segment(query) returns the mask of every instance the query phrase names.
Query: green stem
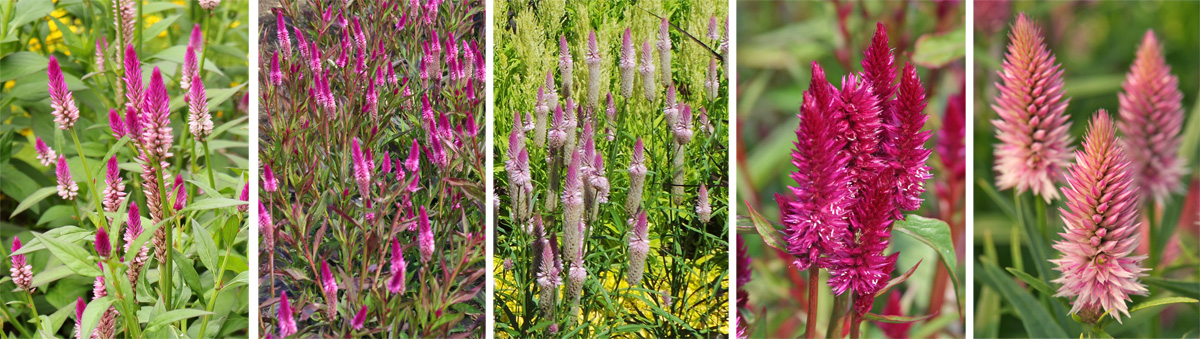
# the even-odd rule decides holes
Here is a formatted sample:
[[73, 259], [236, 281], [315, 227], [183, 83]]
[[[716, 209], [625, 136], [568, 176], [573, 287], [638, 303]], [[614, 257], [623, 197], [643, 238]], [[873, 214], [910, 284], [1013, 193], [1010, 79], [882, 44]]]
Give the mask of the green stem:
[[831, 338], [840, 338], [842, 319], [846, 310], [845, 306], [848, 294], [843, 294], [843, 295], [835, 297], [834, 302], [833, 309], [827, 328], [826, 337]]
[[[214, 288], [208, 302], [207, 301], [206, 311], [211, 313], [215, 304], [215, 299], [220, 290], [224, 288], [221, 286], [221, 281], [233, 246], [229, 246], [226, 252], [226, 256], [222, 261], [219, 271], [217, 273], [214, 283]], [[202, 324], [198, 333], [199, 337], [204, 338], [210, 316], [208, 315], [203, 316]]]
[[31, 310], [33, 319], [35, 320], [36, 329], [40, 331], [41, 327], [40, 319], [35, 306], [32, 296], [32, 292], [26, 291], [25, 295], [27, 296], [28, 304]]
[[[0, 321], [0, 328], [3, 328], [3, 324], [4, 320], [12, 320], [14, 319], [8, 311], [8, 307], [0, 307], [0, 313], [2, 313], [3, 317]], [[11, 324], [21, 332], [23, 338], [27, 338], [32, 337], [31, 333], [20, 324], [10, 321]], [[0, 330], [0, 334], [5, 334], [6, 332]]]
[[[165, 230], [165, 242], [166, 249], [164, 262], [160, 266], [160, 286], [163, 293], [164, 307], [167, 312], [173, 308], [171, 291], [173, 286], [172, 282], [173, 276], [173, 265], [172, 261], [173, 243], [173, 238], [174, 228], [169, 225], [161, 225]], [[176, 227], [178, 227], [178, 218], [176, 218]], [[163, 184], [160, 181], [160, 186]]]
[[1034, 201], [1035, 209], [1036, 207], [1037, 224], [1040, 232], [1042, 232], [1044, 239], [1049, 239], [1049, 235], [1047, 215], [1046, 211], [1047, 205], [1046, 201], [1043, 199], [1039, 199], [1035, 197]]
[[215, 183], [213, 172], [211, 159], [210, 150], [207, 140], [202, 142], [205, 154], [205, 165], [207, 172], [209, 183], [211, 188], [216, 189], [217, 185]]
[[[100, 221], [100, 225], [107, 229], [108, 229], [107, 221], [102, 209], [102, 200], [99, 193], [95, 188], [93, 176], [84, 154], [77, 135], [73, 127], [68, 130], [70, 131], [79, 156], [84, 167], [87, 182], [86, 183], [94, 200], [93, 202], [96, 206], [98, 218]], [[81, 225], [84, 220], [80, 220]]]

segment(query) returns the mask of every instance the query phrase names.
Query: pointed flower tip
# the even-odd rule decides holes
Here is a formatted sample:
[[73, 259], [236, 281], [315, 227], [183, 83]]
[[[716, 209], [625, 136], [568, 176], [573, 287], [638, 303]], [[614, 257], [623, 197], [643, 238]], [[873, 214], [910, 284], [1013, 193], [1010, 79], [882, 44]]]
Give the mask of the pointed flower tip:
[[361, 330], [364, 324], [366, 316], [367, 310], [367, 306], [363, 305], [353, 318], [352, 322], [352, 326], [354, 330]]
[[94, 240], [94, 247], [98, 255], [105, 258], [109, 257], [111, 253], [111, 245], [108, 234], [103, 227], [97, 229]]

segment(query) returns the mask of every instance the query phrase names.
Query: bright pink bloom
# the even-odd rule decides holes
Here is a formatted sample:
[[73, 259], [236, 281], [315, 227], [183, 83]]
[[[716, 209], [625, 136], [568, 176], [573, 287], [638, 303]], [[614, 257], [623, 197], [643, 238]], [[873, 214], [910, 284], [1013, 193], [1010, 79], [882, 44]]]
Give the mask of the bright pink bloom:
[[76, 320], [75, 333], [75, 339], [84, 339], [82, 333], [82, 317], [87, 305], [87, 304], [82, 296], [78, 298], [75, 307]]
[[[277, 41], [279, 41], [281, 48], [284, 52], [285, 57], [290, 57], [292, 53], [292, 48], [288, 29], [281, 10], [277, 10], [275, 11], [277, 18]], [[279, 55], [277, 51], [275, 55]]]
[[836, 296], [851, 289], [855, 294], [855, 310], [860, 315], [870, 312], [875, 295], [888, 281], [899, 253], [884, 256], [883, 252], [888, 246], [893, 220], [891, 209], [896, 208], [889, 190], [891, 185], [884, 176], [877, 176], [872, 180], [864, 181], [865, 185], [860, 192], [862, 194], [850, 218], [853, 234], [847, 233], [842, 246], [831, 253], [828, 260], [830, 277], [828, 284]]
[[882, 146], [888, 168], [887, 172], [893, 183], [891, 191], [895, 205], [895, 218], [902, 219], [901, 210], [909, 211], [918, 210], [922, 201], [921, 195], [925, 190], [923, 184], [931, 175], [929, 167], [925, 165], [931, 151], [923, 147], [932, 134], [928, 131], [922, 131], [928, 116], [923, 113], [926, 105], [924, 90], [914, 67], [910, 64], [906, 64], [903, 70], [898, 97], [892, 104], [892, 122], [886, 126], [888, 138]]
[[127, 134], [127, 128], [125, 123], [122, 119], [120, 114], [114, 109], [110, 109], [108, 114], [109, 122], [109, 126], [113, 136], [118, 139], [119, 139]]
[[213, 124], [209, 111], [208, 102], [206, 96], [205, 87], [199, 76], [193, 77], [188, 98], [188, 110], [189, 114], [188, 119], [189, 130], [195, 140], [201, 142], [206, 141], [208, 137], [212, 134]]
[[49, 59], [47, 74], [49, 78], [48, 85], [51, 101], [52, 112], [59, 129], [66, 130], [72, 128], [75, 122], [79, 117], [79, 110], [76, 105], [72, 93], [68, 88], [58, 62], [55, 56], [51, 55]]
[[390, 270], [393, 276], [389, 279], [388, 288], [391, 293], [401, 293], [406, 290], [406, 277], [407, 263], [405, 262], [401, 248], [397, 238], [393, 238], [391, 246], [392, 248], [392, 257], [390, 265]]
[[174, 204], [174, 210], [178, 211], [183, 209], [186, 203], [187, 197], [187, 193], [181, 173], [175, 178], [174, 188], [176, 192]]
[[269, 164], [264, 164], [264, 172], [263, 187], [265, 191], [270, 192], [274, 192], [278, 190], [278, 183], [272, 170]]
[[422, 258], [422, 262], [428, 263], [432, 259], [434, 250], [435, 249], [434, 238], [431, 228], [430, 222], [424, 205], [419, 208], [419, 220], [418, 247]]
[[260, 233], [263, 239], [263, 247], [269, 250], [273, 250], [274, 240], [274, 230], [275, 230], [269, 209], [259, 200], [258, 204], [259, 216], [259, 223]]
[[951, 180], [962, 182], [965, 178], [965, 96], [961, 93], [957, 93], [950, 96], [947, 103], [945, 115], [943, 119], [942, 126], [938, 133], [938, 138], [936, 151], [943, 166], [947, 171]]
[[365, 197], [369, 195], [369, 190], [371, 179], [371, 172], [373, 168], [367, 162], [364, 158], [363, 152], [359, 145], [359, 140], [355, 137], [352, 142], [352, 158], [354, 166], [354, 176], [360, 189], [360, 193]]
[[1040, 29], [1024, 15], [1020, 14], [1012, 27], [1008, 49], [1002, 70], [997, 72], [1001, 81], [995, 84], [999, 92], [992, 107], [1000, 118], [992, 121], [997, 130], [996, 162], [994, 168], [997, 173], [996, 185], [1001, 189], [1016, 188], [1018, 194], [1030, 189], [1035, 195], [1040, 195], [1048, 202], [1059, 197], [1054, 183], [1062, 180], [1064, 171], [1070, 162], [1071, 142], [1069, 117], [1065, 113], [1069, 100], [1065, 98], [1065, 89], [1060, 65], [1055, 64], [1055, 57], [1044, 44]]
[[170, 122], [170, 100], [159, 68], [155, 66], [142, 108], [144, 113], [139, 117], [143, 126], [142, 142], [149, 156], [147, 159], [152, 159], [164, 161], [172, 155], [169, 151], [173, 142], [172, 128]]
[[285, 338], [296, 333], [297, 331], [297, 326], [294, 319], [294, 312], [288, 301], [286, 291], [282, 291], [281, 294], [278, 311], [278, 320], [279, 334], [281, 338]]
[[140, 121], [140, 117], [136, 109], [130, 106], [126, 106], [125, 120], [127, 136], [128, 134], [134, 142], [138, 142], [142, 133], [142, 127]]
[[35, 148], [37, 155], [36, 157], [43, 166], [49, 166], [55, 162], [58, 157], [55, 151], [48, 146], [40, 137], [36, 137]]
[[109, 237], [107, 233], [102, 226], [96, 230], [94, 241], [94, 247], [97, 254], [101, 257], [106, 258], [110, 256], [111, 252], [111, 245]]
[[417, 172], [420, 168], [420, 149], [416, 139], [414, 139], [411, 146], [409, 155], [404, 164], [404, 166], [408, 171], [413, 172]]
[[78, 193], [78, 185], [73, 181], [65, 156], [60, 155], [56, 166], [57, 182], [57, 189], [58, 193], [63, 199], [70, 200], [74, 200]]
[[885, 27], [882, 22], [877, 22], [877, 28], [870, 44], [864, 51], [864, 57], [861, 63], [863, 70], [863, 77], [870, 85], [879, 103], [882, 114], [886, 117], [891, 117], [894, 100], [892, 98], [897, 89], [895, 81], [897, 75], [892, 50], [888, 47], [889, 39]]
[[1120, 323], [1122, 314], [1129, 316], [1126, 303], [1132, 295], [1146, 295], [1149, 291], [1138, 280], [1150, 269], [1141, 267], [1146, 256], [1133, 254], [1143, 236], [1140, 232], [1139, 192], [1133, 185], [1134, 172], [1129, 171], [1130, 163], [1119, 143], [1114, 124], [1106, 111], [1100, 110], [1093, 117], [1083, 143], [1083, 150], [1076, 152], [1076, 163], [1071, 166], [1067, 178], [1068, 186], [1061, 187], [1066, 199], [1066, 208], [1060, 209], [1066, 228], [1060, 235], [1064, 238], [1052, 246], [1063, 254], [1060, 258], [1050, 260], [1062, 274], [1054, 283], [1061, 284], [1055, 297], [1074, 298], [1071, 313], [1079, 316], [1087, 323], [1096, 323], [1105, 311]]
[[[239, 195], [239, 200], [245, 202], [249, 203], [249, 187], [247, 181], [244, 186]], [[240, 212], [246, 212], [248, 208], [245, 204], [237, 207]]]
[[115, 154], [107, 163], [106, 178], [106, 182], [107, 186], [104, 190], [104, 199], [103, 204], [105, 212], [116, 212], [126, 197], [126, 193], [124, 192], [125, 186], [120, 175]]
[[353, 318], [351, 325], [354, 330], [361, 330], [364, 324], [366, 316], [367, 310], [367, 306], [363, 305]]
[[[34, 291], [31, 286], [33, 277], [32, 270], [32, 266], [28, 264], [25, 254], [17, 254], [10, 257], [11, 263], [10, 272], [12, 280], [17, 287], [28, 292]], [[11, 249], [11, 253], [15, 252], [21, 249], [22, 245], [18, 237], [14, 237], [13, 243]]]
[[1181, 130], [1185, 114], [1181, 106], [1182, 94], [1179, 89], [1177, 77], [1170, 74], [1171, 68], [1166, 63], [1162, 54], [1162, 47], [1152, 31], [1147, 31], [1137, 52], [1137, 56], [1123, 84], [1123, 91], [1118, 94], [1120, 119], [1117, 125], [1125, 136], [1123, 146], [1131, 162], [1130, 169], [1133, 173], [1134, 187], [1139, 188], [1139, 195], [1146, 199], [1152, 197], [1160, 204], [1174, 192], [1180, 192], [1183, 188], [1180, 178], [1186, 173], [1184, 159], [1177, 156], [1182, 140]]
[[326, 298], [335, 299], [338, 288], [337, 283], [333, 275], [330, 270], [327, 262], [322, 262], [321, 271], [321, 279], [322, 283], [323, 291], [326, 295]]
[[272, 85], [278, 86], [282, 84], [283, 76], [279, 64], [279, 54], [278, 50], [274, 51], [269, 73], [269, 78]]
[[123, 81], [125, 84], [126, 106], [132, 108], [140, 114], [142, 112], [144, 101], [144, 91], [141, 67], [139, 58], [133, 44], [127, 41], [123, 41], [127, 44], [124, 61], [124, 76]]

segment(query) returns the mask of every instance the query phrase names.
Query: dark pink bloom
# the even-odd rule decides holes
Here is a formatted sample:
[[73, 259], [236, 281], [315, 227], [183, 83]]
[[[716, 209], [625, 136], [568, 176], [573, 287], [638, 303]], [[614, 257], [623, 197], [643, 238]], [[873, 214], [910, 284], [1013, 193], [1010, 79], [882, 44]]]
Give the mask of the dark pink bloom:
[[872, 307], [875, 295], [888, 281], [899, 253], [886, 256], [882, 253], [887, 247], [890, 239], [893, 216], [890, 210], [896, 208], [889, 190], [891, 185], [883, 175], [864, 182], [866, 184], [860, 192], [862, 194], [850, 218], [853, 234], [848, 233], [841, 247], [830, 254], [829, 263], [830, 278], [828, 284], [836, 296], [851, 289], [855, 294], [855, 310], [860, 315], [867, 313]]
[[[292, 53], [291, 43], [289, 33], [286, 22], [280, 9], [275, 11], [277, 18], [277, 39], [280, 43], [280, 47], [284, 52], [285, 57], [289, 57]], [[275, 55], [279, 55], [277, 51]]]
[[176, 211], [182, 210], [185, 206], [188, 195], [181, 174], [175, 178], [174, 188], [176, 192], [175, 197], [174, 206], [173, 206]]
[[107, 161], [106, 172], [106, 182], [107, 186], [104, 190], [104, 199], [103, 204], [105, 212], [116, 212], [126, 197], [126, 193], [124, 192], [125, 186], [120, 175], [116, 157], [115, 155]]
[[366, 316], [367, 310], [367, 306], [363, 305], [353, 318], [351, 325], [354, 330], [361, 330], [364, 324]]
[[367, 160], [365, 160], [363, 152], [359, 145], [359, 140], [355, 137], [352, 142], [352, 158], [354, 166], [354, 176], [360, 189], [360, 193], [365, 197], [369, 194], [372, 166], [368, 165]]
[[111, 245], [110, 240], [108, 234], [103, 227], [99, 227], [95, 234], [94, 243], [94, 247], [97, 254], [101, 257], [106, 258], [110, 256], [111, 252]]
[[37, 155], [36, 157], [43, 166], [49, 166], [57, 160], [58, 156], [55, 151], [48, 146], [40, 137], [36, 137], [35, 148]]
[[133, 142], [139, 142], [142, 134], [142, 128], [137, 110], [130, 106], [126, 106], [125, 121], [127, 134], [130, 136]]
[[60, 154], [56, 167], [57, 183], [56, 187], [59, 195], [64, 199], [69, 200], [74, 200], [78, 193], [78, 186], [73, 180], [65, 157]]
[[274, 227], [269, 209], [259, 200], [258, 204], [259, 216], [259, 222], [260, 233], [263, 239], [263, 247], [269, 250], [273, 250], [274, 240]]
[[278, 318], [279, 334], [281, 338], [285, 338], [296, 333], [297, 331], [297, 327], [294, 318], [294, 312], [288, 301], [286, 291], [282, 291], [281, 294], [278, 311]]
[[337, 283], [333, 275], [330, 270], [327, 262], [322, 262], [321, 271], [321, 279], [322, 283], [323, 291], [328, 299], [335, 299], [338, 288]]
[[192, 78], [192, 83], [188, 96], [188, 120], [189, 130], [195, 140], [202, 142], [207, 140], [208, 136], [212, 134], [213, 124], [210, 113], [206, 96], [205, 87], [200, 77], [197, 76]]
[[405, 262], [401, 248], [397, 238], [393, 238], [391, 246], [392, 248], [392, 256], [390, 266], [390, 270], [393, 276], [389, 279], [388, 288], [391, 293], [401, 293], [405, 290], [407, 263]]
[[142, 108], [144, 113], [139, 116], [142, 127], [142, 143], [150, 159], [160, 160], [164, 161], [171, 156], [170, 149], [173, 142], [172, 128], [170, 122], [170, 100], [159, 68], [155, 66]]
[[1123, 84], [1123, 91], [1118, 94], [1120, 119], [1117, 125], [1125, 136], [1122, 141], [1130, 162], [1130, 169], [1133, 173], [1134, 186], [1138, 188], [1143, 199], [1152, 197], [1160, 204], [1174, 192], [1180, 192], [1183, 188], [1180, 178], [1186, 173], [1184, 159], [1178, 156], [1182, 139], [1181, 130], [1184, 118], [1184, 112], [1181, 106], [1182, 94], [1178, 87], [1178, 78], [1170, 74], [1171, 69], [1164, 59], [1161, 46], [1153, 31], [1147, 31], [1137, 52], [1137, 56]]
[[926, 105], [924, 90], [914, 67], [910, 64], [906, 64], [903, 70], [898, 97], [892, 105], [891, 122], [886, 125], [888, 139], [882, 145], [888, 168], [888, 175], [893, 181], [891, 191], [895, 205], [895, 218], [902, 219], [901, 210], [909, 211], [918, 210], [922, 201], [921, 195], [925, 190], [923, 184], [931, 175], [929, 167], [925, 165], [931, 151], [923, 147], [932, 134], [928, 131], [922, 131], [928, 116], [923, 113]]
[[[28, 264], [25, 254], [17, 254], [10, 257], [11, 263], [10, 272], [12, 280], [17, 287], [28, 292], [33, 292], [31, 287], [33, 275], [32, 272], [32, 266]], [[14, 237], [10, 253], [16, 252], [23, 247], [18, 237]]]
[[141, 67], [137, 53], [132, 44], [126, 41], [127, 45], [125, 52], [124, 65], [124, 76], [123, 80], [126, 87], [125, 96], [126, 94], [126, 105], [140, 114], [144, 103], [144, 92]]
[[949, 96], [941, 128], [938, 133], [938, 139], [936, 151], [943, 166], [947, 171], [951, 180], [960, 181], [965, 180], [965, 97], [961, 92]]
[[893, 96], [896, 92], [897, 88], [895, 81], [897, 75], [892, 50], [888, 47], [889, 40], [886, 29], [882, 22], [877, 22], [877, 28], [870, 44], [864, 51], [864, 57], [861, 63], [863, 70], [863, 77], [871, 86], [879, 104], [883, 116], [889, 118], [892, 114]]
[[992, 107], [997, 113], [998, 119], [992, 121], [997, 130], [996, 162], [994, 168], [997, 173], [996, 185], [1001, 189], [1015, 188], [1019, 194], [1029, 189], [1036, 195], [1040, 195], [1048, 202], [1060, 196], [1054, 184], [1062, 180], [1064, 172], [1070, 161], [1071, 142], [1069, 117], [1065, 113], [1069, 100], [1065, 96], [1062, 69], [1044, 43], [1040, 29], [1024, 15], [1020, 14], [1012, 27], [1008, 49], [1002, 70], [997, 72], [1001, 81], [995, 84], [999, 92]]
[[110, 109], [108, 114], [109, 122], [109, 126], [113, 136], [118, 139], [126, 135], [127, 131], [126, 124], [122, 119], [120, 114], [114, 109]]
[[65, 130], [72, 128], [75, 122], [79, 117], [79, 110], [74, 101], [72, 92], [68, 88], [58, 62], [55, 56], [51, 55], [49, 59], [47, 74], [49, 78], [48, 85], [51, 101], [52, 113], [55, 117], [54, 121], [58, 124], [58, 128]]
[[80, 339], [84, 339], [82, 333], [82, 317], [87, 305], [87, 304], [82, 296], [78, 298], [75, 307], [76, 322], [75, 331], [75, 338]]
[[270, 192], [274, 192], [278, 190], [278, 183], [272, 170], [269, 164], [264, 164], [264, 172], [263, 187], [265, 191]]
[[[248, 182], [245, 182], [238, 199], [241, 201], [246, 202], [250, 201], [249, 200], [249, 191]], [[238, 206], [238, 210], [242, 212], [246, 212], [248, 208], [245, 204], [241, 206]]]
[[273, 85], [278, 86], [282, 84], [283, 75], [279, 67], [279, 55], [278, 50], [274, 51], [269, 73], [270, 83]]
[[422, 262], [428, 263], [432, 258], [434, 250], [434, 238], [429, 219], [424, 205], [419, 208], [419, 216], [418, 247], [422, 257]]
[[1070, 168], [1067, 178], [1068, 185], [1062, 187], [1066, 208], [1060, 208], [1065, 227], [1062, 238], [1052, 246], [1063, 254], [1060, 258], [1050, 260], [1062, 274], [1054, 283], [1060, 284], [1056, 297], [1073, 298], [1071, 313], [1081, 317], [1084, 322], [1094, 324], [1106, 312], [1120, 323], [1122, 314], [1129, 317], [1126, 301], [1130, 301], [1130, 295], [1148, 295], [1148, 289], [1138, 281], [1150, 268], [1142, 268], [1142, 262], [1147, 256], [1133, 254], [1143, 236], [1140, 232], [1139, 194], [1133, 180], [1134, 172], [1128, 170], [1131, 166], [1118, 140], [1114, 124], [1106, 111], [1100, 110], [1093, 117], [1083, 143], [1083, 149], [1075, 154], [1076, 162]]

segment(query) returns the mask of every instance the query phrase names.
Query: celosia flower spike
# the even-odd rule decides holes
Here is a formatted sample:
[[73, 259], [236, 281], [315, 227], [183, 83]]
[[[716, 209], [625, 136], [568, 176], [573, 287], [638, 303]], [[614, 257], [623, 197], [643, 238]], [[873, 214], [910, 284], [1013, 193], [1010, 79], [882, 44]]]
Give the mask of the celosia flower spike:
[[206, 96], [205, 87], [200, 77], [193, 77], [188, 103], [189, 103], [189, 115], [188, 119], [189, 129], [196, 141], [202, 142], [207, 140], [208, 136], [212, 134], [213, 126]]
[[100, 257], [107, 258], [111, 255], [111, 243], [108, 234], [103, 227], [99, 227], [95, 234], [94, 243], [94, 247], [97, 253]]
[[388, 287], [390, 293], [401, 293], [406, 290], [406, 269], [407, 264], [405, 261], [397, 238], [393, 238], [391, 243], [392, 251], [392, 256], [390, 264], [390, 269], [392, 276], [389, 280]]
[[1138, 281], [1150, 268], [1142, 268], [1142, 262], [1147, 256], [1133, 254], [1143, 236], [1140, 232], [1139, 196], [1134, 184], [1134, 174], [1117, 137], [1114, 124], [1106, 111], [1100, 109], [1092, 119], [1083, 143], [1083, 150], [1075, 152], [1076, 163], [1071, 166], [1066, 180], [1068, 185], [1062, 187], [1066, 208], [1060, 208], [1065, 226], [1062, 238], [1052, 246], [1063, 254], [1060, 258], [1050, 260], [1062, 274], [1054, 283], [1060, 284], [1056, 297], [1071, 297], [1073, 306], [1070, 312], [1082, 318], [1084, 322], [1094, 324], [1106, 312], [1121, 323], [1121, 314], [1129, 316], [1126, 302], [1130, 300], [1130, 295], [1146, 295], [1149, 291]]
[[621, 95], [627, 98], [631, 97], [634, 84], [634, 77], [637, 66], [637, 57], [632, 40], [631, 29], [627, 27], [624, 33], [622, 43], [619, 65], [621, 80]]
[[630, 179], [630, 187], [626, 197], [626, 213], [631, 216], [640, 209], [641, 205], [645, 179], [648, 169], [645, 163], [644, 147], [640, 136], [635, 143], [631, 158], [631, 162], [628, 168]]
[[56, 186], [58, 193], [63, 199], [70, 200], [74, 200], [78, 193], [78, 185], [73, 181], [65, 156], [60, 155], [56, 166], [57, 182], [57, 186]]
[[596, 38], [595, 32], [593, 29], [589, 34], [588, 45], [588, 49], [585, 55], [585, 60], [589, 69], [588, 75], [589, 79], [588, 83], [587, 98], [588, 107], [592, 109], [596, 109], [599, 101], [600, 73], [600, 64], [602, 60]]
[[894, 219], [889, 210], [893, 208], [892, 196], [888, 193], [891, 185], [886, 176], [879, 175], [864, 181], [856, 208], [851, 212], [850, 225], [856, 234], [847, 235], [841, 247], [831, 253], [829, 258], [825, 259], [828, 263], [830, 276], [828, 283], [835, 296], [851, 290], [855, 293], [854, 309], [860, 316], [870, 311], [876, 294], [888, 281], [899, 253], [884, 256], [883, 252], [888, 246]]
[[353, 318], [351, 325], [354, 330], [361, 330], [364, 324], [367, 312], [367, 306], [363, 305]]
[[282, 291], [281, 294], [278, 311], [278, 319], [279, 335], [281, 338], [285, 338], [296, 333], [297, 333], [297, 326], [294, 319], [293, 310], [288, 300], [286, 291]]
[[1118, 94], [1120, 119], [1117, 124], [1124, 137], [1123, 144], [1130, 161], [1130, 169], [1133, 173], [1134, 186], [1139, 188], [1142, 198], [1153, 198], [1161, 204], [1171, 193], [1181, 191], [1184, 186], [1180, 184], [1180, 178], [1186, 173], [1184, 159], [1177, 156], [1182, 140], [1181, 129], [1183, 125], [1184, 113], [1181, 106], [1182, 94], [1179, 89], [1178, 78], [1170, 73], [1171, 69], [1166, 63], [1162, 54], [1162, 47], [1152, 31], [1147, 31], [1137, 52], [1137, 56], [1122, 86], [1124, 90]]
[[404, 166], [407, 170], [411, 172], [415, 172], [419, 170], [420, 156], [420, 149], [416, 139], [414, 139], [408, 157], [405, 162]]
[[274, 192], [278, 190], [278, 183], [272, 170], [269, 164], [264, 164], [264, 171], [263, 186], [265, 191], [270, 192]]
[[321, 273], [322, 289], [326, 296], [326, 298], [335, 299], [339, 287], [333, 275], [328, 266], [328, 262], [322, 262]]
[[629, 269], [627, 272], [627, 283], [631, 286], [637, 286], [642, 279], [645, 266], [645, 261], [648, 256], [650, 240], [648, 234], [648, 222], [646, 213], [643, 209], [634, 218], [628, 239], [629, 245]]
[[[32, 266], [28, 264], [25, 254], [18, 254], [16, 255], [11, 255], [10, 259], [11, 263], [10, 272], [12, 280], [17, 287], [28, 292], [32, 292]], [[14, 253], [22, 248], [22, 244], [18, 238], [14, 237], [10, 253]]]
[[54, 163], [58, 157], [55, 151], [48, 146], [40, 137], [36, 137], [35, 148], [37, 155], [36, 157], [43, 166], [49, 166]]
[[183, 209], [186, 203], [188, 195], [187, 194], [186, 188], [181, 174], [178, 174], [175, 180], [174, 188], [176, 192], [173, 208], [177, 211], [179, 211]]
[[895, 80], [897, 76], [892, 49], [888, 46], [889, 40], [886, 29], [882, 22], [879, 22], [874, 35], [870, 44], [864, 51], [864, 57], [861, 63], [863, 70], [863, 77], [871, 86], [880, 106], [882, 114], [886, 117], [892, 116], [893, 96], [896, 92]]
[[360, 189], [360, 193], [365, 197], [370, 193], [369, 188], [370, 186], [372, 166], [368, 165], [367, 161], [364, 157], [358, 138], [354, 138], [352, 141], [352, 159], [354, 166], [354, 176]]
[[120, 175], [115, 154], [107, 161], [106, 172], [106, 187], [103, 192], [104, 196], [103, 206], [106, 212], [117, 212], [120, 206], [126, 197], [126, 193], [124, 192], [125, 186]]
[[278, 86], [282, 84], [283, 75], [280, 69], [279, 64], [279, 54], [278, 50], [274, 51], [269, 73], [270, 83], [275, 86]]
[[667, 18], [663, 17], [661, 21], [657, 43], [656, 45], [660, 56], [660, 63], [663, 82], [667, 84], [673, 84], [673, 81], [671, 68], [672, 52], [672, 43], [669, 36], [670, 25]]
[[[280, 46], [284, 53], [284, 57], [287, 58], [292, 55], [292, 48], [288, 28], [281, 9], [278, 9], [274, 12], [276, 13], [277, 31], [277, 41], [279, 42]], [[278, 57], [278, 52], [275, 53]]]
[[109, 122], [109, 126], [112, 133], [113, 137], [119, 139], [127, 134], [127, 129], [126, 124], [123, 120], [120, 114], [114, 109], [110, 109], [108, 114]]
[[274, 239], [274, 226], [271, 218], [270, 211], [263, 203], [261, 198], [258, 203], [259, 217], [259, 222], [260, 234], [263, 236], [262, 247], [273, 251]]
[[423, 262], [428, 263], [432, 259], [435, 249], [434, 238], [429, 219], [424, 205], [419, 208], [419, 220], [418, 246]]
[[133, 44], [127, 41], [123, 41], [127, 44], [124, 61], [124, 76], [123, 81], [126, 87], [125, 91], [127, 107], [133, 108], [135, 112], [141, 113], [144, 101], [144, 92], [141, 67], [139, 58]]
[[143, 113], [139, 117], [143, 126], [142, 142], [151, 159], [165, 160], [171, 156], [170, 150], [173, 139], [172, 128], [170, 122], [170, 100], [159, 68], [155, 67], [152, 73], [151, 80], [144, 98]]
[[707, 224], [711, 218], [712, 210], [709, 199], [708, 190], [705, 184], [701, 183], [698, 193], [696, 212], [701, 222]]
[[929, 167], [925, 165], [931, 151], [923, 147], [931, 135], [931, 131], [922, 131], [928, 116], [923, 113], [926, 106], [924, 89], [914, 67], [910, 64], [906, 64], [903, 70], [898, 97], [892, 105], [892, 123], [886, 126], [889, 141], [882, 144], [889, 166], [889, 173], [893, 181], [892, 195], [895, 202], [894, 217], [902, 220], [901, 210], [908, 211], [918, 210], [922, 201], [921, 195], [925, 190], [923, 184], [931, 175]]
[[75, 307], [76, 322], [75, 331], [75, 339], [84, 339], [82, 333], [82, 320], [83, 314], [86, 308], [87, 304], [82, 296], [78, 298]]
[[72, 93], [68, 88], [58, 62], [55, 56], [51, 55], [49, 59], [47, 74], [49, 78], [48, 85], [51, 101], [52, 113], [55, 117], [54, 121], [58, 124], [58, 128], [64, 130], [72, 128], [75, 122], [79, 117], [79, 110], [76, 105]]
[[656, 96], [657, 86], [655, 82], [655, 61], [652, 56], [650, 45], [648, 40], [644, 40], [641, 49], [641, 63], [639, 69], [643, 85], [643, 91], [645, 98], [649, 101], [653, 102]]
[[1071, 143], [1069, 118], [1065, 113], [1069, 100], [1065, 98], [1062, 68], [1055, 63], [1055, 57], [1044, 44], [1040, 29], [1024, 15], [1020, 14], [1013, 25], [1007, 52], [1002, 70], [997, 72], [1001, 81], [995, 84], [999, 92], [992, 107], [1000, 118], [992, 121], [997, 130], [996, 162], [994, 168], [997, 173], [996, 185], [1002, 189], [1015, 188], [1019, 194], [1028, 190], [1043, 197], [1048, 202], [1059, 197], [1055, 182], [1062, 180], [1064, 170], [1070, 163]]
[[568, 93], [572, 90], [573, 76], [573, 65], [572, 54], [571, 56], [569, 45], [564, 34], [560, 38], [559, 63], [559, 69], [564, 93]]

